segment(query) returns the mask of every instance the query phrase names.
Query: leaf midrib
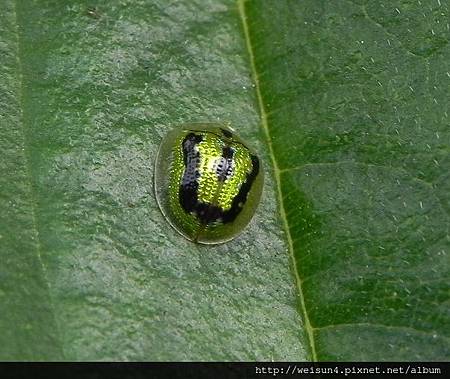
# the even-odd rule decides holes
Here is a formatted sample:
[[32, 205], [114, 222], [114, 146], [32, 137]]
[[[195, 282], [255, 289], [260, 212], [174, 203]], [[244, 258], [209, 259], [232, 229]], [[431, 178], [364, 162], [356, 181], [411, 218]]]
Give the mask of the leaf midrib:
[[24, 98], [25, 89], [26, 89], [24, 78], [24, 71], [22, 62], [23, 58], [22, 51], [22, 39], [20, 30], [21, 20], [18, 3], [19, 0], [13, 1], [16, 28], [15, 29], [17, 52], [16, 50], [17, 62], [17, 78], [19, 82], [17, 86], [17, 92], [19, 108], [21, 130], [23, 145], [23, 158], [25, 166], [28, 190], [30, 198], [30, 215], [32, 222], [32, 228], [31, 232], [36, 246], [35, 250], [37, 258], [41, 268], [43, 281], [49, 304], [51, 316], [56, 327], [56, 337], [61, 349], [62, 358], [64, 359], [65, 355], [61, 337], [61, 330], [57, 319], [51, 287], [48, 277], [48, 273], [42, 258], [42, 246], [37, 213], [37, 198], [33, 184], [30, 153], [30, 142], [26, 127], [26, 110]]
[[302, 288], [302, 280], [300, 277], [295, 258], [291, 233], [285, 211], [281, 189], [280, 170], [275, 156], [268, 125], [267, 115], [262, 97], [258, 74], [256, 67], [252, 45], [250, 37], [245, 8], [245, 0], [237, 0], [237, 4], [243, 27], [244, 37], [248, 52], [253, 79], [255, 84], [255, 88], [261, 119], [261, 125], [263, 129], [269, 149], [269, 154], [271, 158], [274, 175], [277, 188], [278, 201], [280, 212], [280, 216], [283, 222], [283, 226], [285, 231], [291, 260], [295, 278], [295, 282], [300, 300], [299, 308], [303, 317], [304, 325], [310, 347], [312, 361], [317, 361], [317, 356], [314, 335], [314, 329], [311, 325], [306, 307], [303, 289]]

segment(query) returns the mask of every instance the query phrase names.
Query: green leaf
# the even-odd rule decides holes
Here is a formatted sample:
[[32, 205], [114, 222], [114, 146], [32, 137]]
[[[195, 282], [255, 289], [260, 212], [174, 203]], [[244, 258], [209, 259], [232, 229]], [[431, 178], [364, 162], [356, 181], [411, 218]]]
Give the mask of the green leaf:
[[264, 200], [252, 225], [235, 241], [219, 246], [198, 246], [183, 239], [169, 225], [158, 210], [152, 189], [153, 161], [162, 136], [176, 124], [195, 121], [230, 121], [240, 135], [252, 142], [270, 163], [261, 129], [249, 60], [237, 6], [234, 1], [105, 1], [66, 1], [3, 2], [0, 14], [0, 151], [0, 237], [2, 260], [0, 267], [0, 360], [296, 360], [307, 359], [296, 300], [296, 290], [289, 267], [289, 257], [274, 198], [276, 188], [270, 174], [266, 183]]
[[[105, 1], [45, 1], [25, 2], [6, 0], [0, 13], [0, 179], [0, 305], [0, 360], [447, 360], [450, 353], [449, 222], [449, 62], [448, 3], [386, 2], [293, 0]], [[265, 163], [266, 179], [262, 204], [249, 228], [233, 242], [213, 247], [190, 244], [170, 228], [158, 209], [152, 189], [153, 162], [161, 138], [174, 125], [196, 121], [230, 121], [233, 127], [260, 152]]]
[[297, 282], [313, 358], [323, 360], [448, 360], [450, 353], [450, 298], [449, 221], [450, 180], [449, 80], [449, 2], [385, 1], [270, 1], [252, 0], [245, 3], [247, 38], [252, 55], [265, 128], [270, 145], [292, 252], [297, 272]]

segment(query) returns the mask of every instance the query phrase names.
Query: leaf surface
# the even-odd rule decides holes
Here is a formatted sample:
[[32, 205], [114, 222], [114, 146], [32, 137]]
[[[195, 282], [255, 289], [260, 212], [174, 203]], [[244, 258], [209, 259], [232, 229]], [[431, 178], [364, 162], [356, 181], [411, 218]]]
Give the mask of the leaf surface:
[[250, 0], [242, 6], [246, 16], [248, 44], [252, 53], [265, 129], [270, 145], [293, 257], [298, 275], [297, 282], [313, 358], [320, 360], [447, 360], [450, 353], [450, 317], [449, 202], [450, 198], [449, 109], [449, 2], [383, 1], [357, 1], [321, 2], [313, 0], [295, 1], [272, 1]]
[[239, 14], [235, 1], [97, 1], [92, 8], [91, 2], [37, 1], [32, 2], [6, 1], [0, 16], [1, 86], [0, 144], [2, 151], [0, 186], [1, 281], [0, 358], [6, 360], [298, 360], [306, 358], [295, 287], [289, 267], [287, 247], [279, 221], [273, 181], [268, 174], [263, 202], [252, 225], [235, 241], [219, 246], [199, 246], [188, 242], [172, 230], [159, 211], [152, 190], [153, 162], [162, 136], [177, 124], [196, 121], [230, 121], [236, 130], [261, 152], [265, 162], [270, 162], [259, 125], [258, 108], [251, 80], [251, 71]]

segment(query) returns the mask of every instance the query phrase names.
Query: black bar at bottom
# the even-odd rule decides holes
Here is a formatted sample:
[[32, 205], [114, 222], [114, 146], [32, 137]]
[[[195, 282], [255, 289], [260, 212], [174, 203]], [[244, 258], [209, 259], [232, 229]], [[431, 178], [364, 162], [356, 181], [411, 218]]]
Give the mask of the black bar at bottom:
[[433, 377], [449, 377], [450, 371], [450, 362], [396, 362], [382, 363], [368, 362], [360, 363], [356, 362], [336, 363], [331, 362], [321, 363], [293, 362], [266, 362], [204, 363], [200, 362], [170, 363], [128, 363], [107, 363], [103, 362], [75, 363], [31, 363], [5, 362], [0, 364], [0, 379], [22, 379], [26, 378], [41, 379], [54, 378], [67, 379], [72, 378], [95, 379], [105, 378], [109, 379], [174, 378], [210, 378], [214, 379], [223, 378], [290, 378], [325, 377], [346, 377], [362, 375], [369, 375], [375, 377], [398, 376], [407, 375]]

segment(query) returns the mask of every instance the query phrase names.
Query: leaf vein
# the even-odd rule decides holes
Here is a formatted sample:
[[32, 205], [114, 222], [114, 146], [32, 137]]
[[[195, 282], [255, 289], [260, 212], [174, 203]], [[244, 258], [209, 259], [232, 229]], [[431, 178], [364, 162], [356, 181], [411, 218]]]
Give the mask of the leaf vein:
[[280, 172], [274, 153], [268, 125], [267, 117], [263, 101], [254, 57], [253, 50], [248, 27], [245, 8], [245, 0], [238, 0], [238, 7], [244, 31], [244, 35], [250, 60], [252, 73], [255, 83], [255, 89], [261, 115], [261, 122], [266, 138], [268, 144], [278, 190], [278, 199], [280, 210], [282, 220], [283, 220], [289, 247], [289, 250], [297, 287], [299, 294], [301, 311], [305, 325], [306, 332], [309, 342], [313, 361], [317, 361], [317, 356], [314, 338], [313, 329], [311, 325], [305, 303], [304, 295], [302, 287], [302, 283], [296, 264], [296, 260], [294, 254], [293, 243], [284, 207], [283, 198], [281, 191]]
[[25, 125], [26, 121], [25, 115], [24, 96], [25, 91], [22, 58], [22, 49], [21, 47], [22, 41], [20, 29], [20, 17], [18, 8], [18, 0], [13, 2], [16, 28], [15, 32], [16, 36], [17, 54], [17, 67], [19, 83], [18, 86], [18, 93], [20, 108], [20, 122], [23, 139], [23, 153], [27, 176], [31, 207], [31, 214], [33, 229], [32, 233], [34, 234], [33, 238], [35, 242], [37, 259], [41, 268], [43, 279], [45, 283], [50, 309], [52, 313], [53, 321], [56, 327], [56, 333], [61, 350], [63, 359], [65, 356], [61, 338], [60, 328], [58, 324], [50, 282], [49, 282], [47, 270], [42, 258], [42, 247], [37, 214], [37, 198], [33, 187], [32, 170], [30, 162], [29, 149], [30, 144]]

